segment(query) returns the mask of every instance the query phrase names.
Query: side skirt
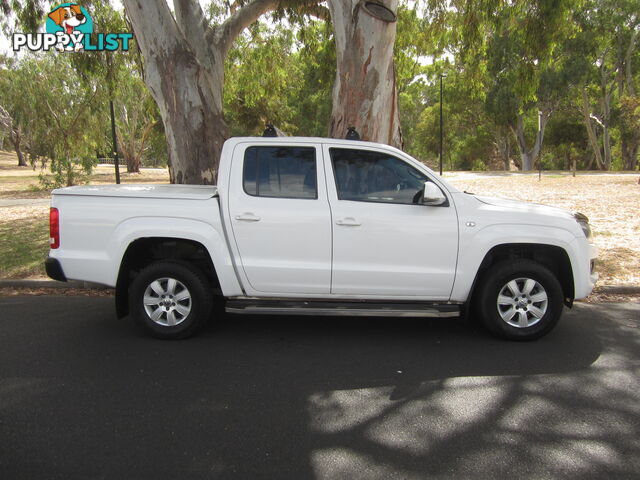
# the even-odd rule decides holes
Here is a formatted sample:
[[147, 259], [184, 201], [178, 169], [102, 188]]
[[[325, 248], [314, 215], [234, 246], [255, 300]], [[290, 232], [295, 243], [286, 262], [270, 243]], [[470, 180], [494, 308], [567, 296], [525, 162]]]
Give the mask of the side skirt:
[[265, 315], [304, 315], [327, 316], [409, 317], [419, 317], [444, 318], [460, 316], [460, 305], [455, 304], [441, 303], [411, 302], [412, 303], [398, 302], [348, 301], [329, 301], [286, 299], [229, 298], [226, 303], [225, 310], [229, 313]]

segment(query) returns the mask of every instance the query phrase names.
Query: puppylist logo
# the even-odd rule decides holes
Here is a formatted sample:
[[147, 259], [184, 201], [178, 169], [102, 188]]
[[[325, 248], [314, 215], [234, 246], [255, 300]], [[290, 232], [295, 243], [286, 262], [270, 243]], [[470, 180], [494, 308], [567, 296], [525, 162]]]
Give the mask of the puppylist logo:
[[24, 48], [33, 51], [48, 51], [53, 48], [61, 52], [96, 51], [113, 51], [117, 50], [128, 51], [132, 33], [103, 33], [93, 34], [94, 24], [91, 16], [86, 8], [75, 3], [64, 3], [52, 9], [46, 17], [45, 33], [14, 33], [12, 37], [13, 51], [19, 51]]

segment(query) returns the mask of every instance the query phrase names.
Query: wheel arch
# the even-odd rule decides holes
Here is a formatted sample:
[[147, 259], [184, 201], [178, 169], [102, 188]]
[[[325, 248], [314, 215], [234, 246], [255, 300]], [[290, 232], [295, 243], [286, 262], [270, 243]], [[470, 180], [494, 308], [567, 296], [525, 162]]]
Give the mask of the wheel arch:
[[116, 281], [116, 313], [119, 318], [126, 316], [129, 312], [129, 288], [136, 275], [144, 268], [155, 261], [166, 260], [174, 260], [187, 262], [200, 270], [208, 280], [215, 294], [222, 294], [219, 277], [212, 258], [206, 246], [200, 242], [188, 239], [172, 237], [143, 237], [133, 240], [127, 247], [122, 257]]
[[565, 306], [572, 307], [575, 291], [573, 271], [569, 254], [565, 249], [557, 245], [533, 243], [506, 243], [494, 246], [484, 256], [477, 271], [467, 298], [467, 303], [471, 302], [476, 291], [478, 282], [489, 270], [491, 266], [506, 260], [526, 259], [534, 261], [549, 269], [557, 278], [562, 288]]

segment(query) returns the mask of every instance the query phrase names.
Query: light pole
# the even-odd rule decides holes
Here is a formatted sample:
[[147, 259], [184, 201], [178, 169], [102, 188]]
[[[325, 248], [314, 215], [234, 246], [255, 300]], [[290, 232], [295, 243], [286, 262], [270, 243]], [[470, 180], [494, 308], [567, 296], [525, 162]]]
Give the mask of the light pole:
[[443, 173], [443, 78], [447, 76], [446, 74], [442, 73], [440, 75], [440, 127], [439, 132], [440, 136], [439, 151], [439, 165], [440, 177]]

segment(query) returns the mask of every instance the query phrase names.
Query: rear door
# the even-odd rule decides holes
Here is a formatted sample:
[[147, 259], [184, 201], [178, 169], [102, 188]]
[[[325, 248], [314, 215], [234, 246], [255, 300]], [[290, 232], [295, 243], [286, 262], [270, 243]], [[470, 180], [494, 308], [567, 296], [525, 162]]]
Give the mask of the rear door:
[[393, 155], [382, 149], [358, 147], [356, 142], [353, 147], [325, 145], [324, 150], [328, 190], [333, 222], [333, 249], [332, 294], [371, 295], [387, 297], [418, 297], [435, 300], [449, 300], [455, 275], [458, 245], [458, 225], [456, 212], [448, 193], [439, 185], [449, 200], [444, 206], [427, 206], [419, 202], [425, 181], [434, 181], [426, 173], [406, 159]]
[[234, 238], [239, 254], [241, 269], [253, 294], [329, 294], [331, 273], [331, 221], [320, 145], [311, 143], [284, 144], [258, 143], [239, 143], [235, 148], [229, 188], [229, 215]]

